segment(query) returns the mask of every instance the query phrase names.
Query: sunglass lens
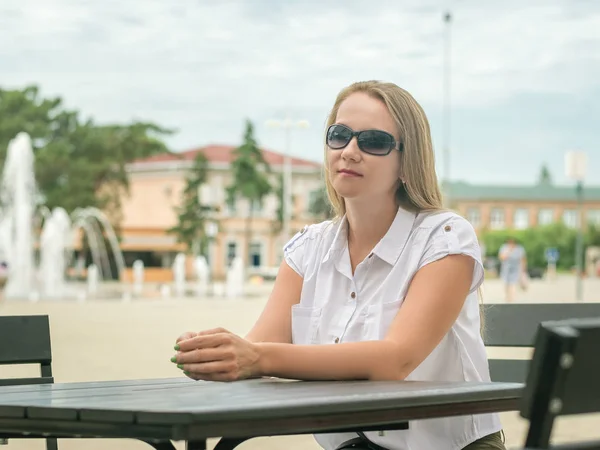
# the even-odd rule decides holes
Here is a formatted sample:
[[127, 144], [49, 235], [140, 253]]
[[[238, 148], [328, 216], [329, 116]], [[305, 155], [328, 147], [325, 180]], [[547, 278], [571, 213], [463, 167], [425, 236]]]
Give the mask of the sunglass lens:
[[339, 125], [333, 125], [328, 129], [327, 140], [327, 144], [330, 148], [335, 149], [339, 149], [344, 148], [348, 144], [352, 137], [352, 132], [349, 128]]
[[393, 138], [386, 133], [376, 130], [369, 130], [361, 133], [358, 139], [358, 145], [364, 152], [376, 155], [383, 155], [389, 153], [389, 152], [393, 145]]

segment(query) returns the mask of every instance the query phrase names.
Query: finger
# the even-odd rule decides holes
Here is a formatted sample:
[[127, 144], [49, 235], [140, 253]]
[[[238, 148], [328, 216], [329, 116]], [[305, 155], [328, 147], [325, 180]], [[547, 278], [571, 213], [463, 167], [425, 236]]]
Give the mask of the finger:
[[200, 333], [192, 332], [185, 332], [177, 338], [176, 343], [178, 343], [181, 341], [190, 339], [198, 335]]
[[188, 372], [197, 375], [205, 374], [204, 375], [217, 373], [222, 372], [238, 373], [238, 367], [236, 363], [231, 361], [210, 361], [212, 362], [196, 363], [186, 363], [182, 365], [178, 365], [184, 372]]
[[198, 381], [226, 382], [234, 381], [236, 380], [230, 380], [231, 376], [226, 373], [202, 374], [186, 373], [184, 372], [187, 377], [193, 380]]
[[218, 346], [228, 344], [232, 342], [234, 335], [227, 333], [216, 333], [218, 334], [213, 334], [197, 336], [180, 342], [175, 346], [175, 349], [182, 352], [185, 352], [197, 349], [217, 347]]
[[222, 333], [230, 333], [229, 331], [221, 327], [217, 328], [206, 330], [201, 331], [195, 334], [200, 335], [208, 335]]
[[236, 364], [229, 362], [218, 361], [216, 362], [198, 364], [184, 364], [182, 369], [190, 375], [187, 375], [195, 379], [201, 379], [209, 381], [233, 381], [246, 378], [248, 375], [239, 370]]
[[231, 358], [232, 352], [225, 350], [220, 347], [215, 348], [199, 349], [186, 352], [180, 352], [174, 356], [173, 362], [178, 364], [195, 363], [202, 363], [223, 360], [227, 358]]

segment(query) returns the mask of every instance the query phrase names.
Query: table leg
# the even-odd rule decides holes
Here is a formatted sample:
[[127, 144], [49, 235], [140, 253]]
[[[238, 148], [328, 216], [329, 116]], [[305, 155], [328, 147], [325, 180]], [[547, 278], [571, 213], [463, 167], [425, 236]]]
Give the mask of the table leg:
[[202, 440], [200, 441], [188, 441], [186, 444], [186, 450], [206, 450], [206, 441]]

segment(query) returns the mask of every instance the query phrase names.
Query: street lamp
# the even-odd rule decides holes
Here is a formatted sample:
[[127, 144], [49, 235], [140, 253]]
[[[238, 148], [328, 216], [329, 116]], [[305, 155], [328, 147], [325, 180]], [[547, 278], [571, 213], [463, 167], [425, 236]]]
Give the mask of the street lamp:
[[587, 162], [586, 152], [580, 151], [568, 151], [565, 156], [566, 176], [576, 182], [576, 194], [578, 209], [578, 231], [576, 245], [576, 299], [579, 303], [583, 301], [583, 285], [582, 287], [584, 249], [583, 240], [584, 227], [583, 206], [583, 182], [585, 177]]
[[442, 146], [443, 152], [443, 177], [446, 183], [445, 196], [446, 204], [450, 207], [451, 200], [450, 187], [450, 179], [451, 163], [450, 156], [450, 134], [451, 110], [450, 105], [451, 95], [451, 30], [452, 18], [451, 14], [448, 10], [443, 17], [445, 27], [444, 32], [443, 79], [443, 142]]
[[285, 242], [290, 238], [290, 224], [292, 209], [292, 170], [290, 149], [291, 145], [291, 129], [294, 128], [304, 129], [309, 127], [308, 121], [304, 120], [293, 120], [288, 117], [282, 120], [271, 119], [266, 121], [266, 126], [270, 128], [284, 128], [285, 132], [285, 141], [283, 173], [284, 173], [283, 182], [283, 220], [282, 233]]

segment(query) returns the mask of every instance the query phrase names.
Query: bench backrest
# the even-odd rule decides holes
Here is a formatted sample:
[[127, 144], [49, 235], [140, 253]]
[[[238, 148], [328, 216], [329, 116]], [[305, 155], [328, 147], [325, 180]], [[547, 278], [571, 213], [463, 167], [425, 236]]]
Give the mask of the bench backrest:
[[[484, 341], [487, 347], [533, 347], [536, 333], [541, 322], [578, 318], [600, 317], [600, 303], [533, 303], [529, 304], [482, 304], [482, 312], [484, 319]], [[530, 360], [489, 358], [489, 364], [492, 381], [507, 382], [525, 382]]]
[[[531, 422], [526, 443], [526, 448], [549, 448], [549, 441], [555, 417], [562, 415], [584, 414], [600, 412], [600, 358], [598, 358], [598, 345], [600, 341], [600, 317], [546, 322], [538, 326], [535, 344], [535, 349], [521, 402], [520, 415]], [[596, 448], [600, 443], [596, 442], [576, 448]]]
[[0, 385], [39, 384], [52, 383], [53, 379], [51, 365], [52, 359], [49, 320], [47, 314], [37, 316], [0, 316], [0, 365], [27, 364], [41, 364], [41, 377], [33, 378], [0, 379]]

